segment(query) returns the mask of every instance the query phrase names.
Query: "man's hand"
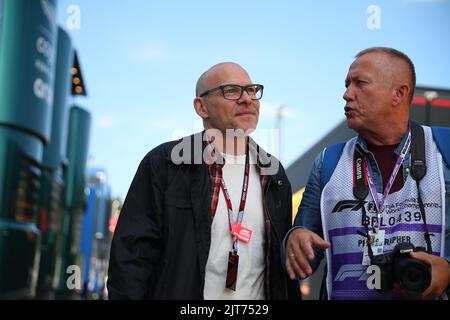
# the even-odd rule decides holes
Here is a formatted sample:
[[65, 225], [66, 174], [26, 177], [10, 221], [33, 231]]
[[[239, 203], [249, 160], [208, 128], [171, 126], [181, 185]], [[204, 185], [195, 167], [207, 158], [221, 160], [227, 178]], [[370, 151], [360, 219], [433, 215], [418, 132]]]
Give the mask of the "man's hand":
[[286, 249], [286, 269], [290, 278], [294, 280], [298, 274], [303, 279], [312, 274], [312, 270], [309, 261], [314, 259], [314, 253], [313, 248], [316, 246], [325, 249], [330, 248], [330, 243], [324, 240], [315, 233], [306, 229], [300, 228], [292, 231], [287, 240]]
[[442, 295], [448, 286], [450, 282], [450, 265], [447, 260], [424, 252], [411, 252], [410, 256], [419, 260], [425, 263], [429, 266], [431, 273], [431, 282], [429, 287], [425, 291], [420, 294], [413, 294], [410, 292], [403, 291], [397, 283], [396, 287], [397, 291], [405, 296], [410, 299], [435, 299]]
[[427, 264], [430, 268], [431, 272], [431, 282], [429, 287], [423, 292], [417, 296], [406, 295], [411, 298], [422, 299], [435, 299], [444, 293], [444, 292], [450, 283], [450, 265], [446, 259], [439, 257], [423, 252], [410, 252], [411, 257], [412, 257], [422, 261]]

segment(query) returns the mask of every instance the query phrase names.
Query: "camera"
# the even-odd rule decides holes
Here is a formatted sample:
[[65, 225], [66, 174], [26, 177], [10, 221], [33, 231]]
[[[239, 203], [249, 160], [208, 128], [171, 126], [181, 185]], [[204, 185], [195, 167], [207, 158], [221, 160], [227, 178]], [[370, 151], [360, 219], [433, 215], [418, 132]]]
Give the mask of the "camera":
[[391, 252], [384, 254], [377, 255], [372, 257], [371, 264], [379, 267], [381, 279], [378, 291], [385, 292], [393, 289], [393, 285], [396, 281], [403, 290], [415, 293], [420, 293], [424, 291], [429, 287], [431, 280], [431, 274], [428, 265], [421, 261], [410, 256], [409, 252], [426, 252], [425, 248], [421, 247], [416, 247], [410, 243], [398, 243]]

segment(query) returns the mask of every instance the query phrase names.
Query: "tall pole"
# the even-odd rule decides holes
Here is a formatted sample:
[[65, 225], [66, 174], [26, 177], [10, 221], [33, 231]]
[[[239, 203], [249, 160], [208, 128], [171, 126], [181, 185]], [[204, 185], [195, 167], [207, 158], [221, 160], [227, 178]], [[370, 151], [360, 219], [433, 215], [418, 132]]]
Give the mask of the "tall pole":
[[438, 93], [435, 91], [425, 91], [424, 94], [425, 100], [426, 98], [425, 115], [425, 125], [430, 126], [431, 118], [431, 107], [432, 101], [438, 97]]
[[284, 110], [287, 108], [283, 105], [280, 105], [277, 110], [276, 123], [277, 121], [276, 127], [278, 130], [278, 139], [279, 157], [279, 161], [282, 162], [282, 120], [284, 116]]

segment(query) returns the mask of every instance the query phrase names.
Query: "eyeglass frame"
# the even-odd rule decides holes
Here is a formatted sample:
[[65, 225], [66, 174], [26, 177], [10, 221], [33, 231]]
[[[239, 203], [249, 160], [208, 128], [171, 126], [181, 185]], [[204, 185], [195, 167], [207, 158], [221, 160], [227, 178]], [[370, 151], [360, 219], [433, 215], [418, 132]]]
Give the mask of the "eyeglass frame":
[[[220, 89], [223, 97], [224, 99], [234, 101], [241, 99], [244, 91], [250, 96], [249, 91], [248, 93], [247, 88], [254, 86], [260, 86], [261, 88], [261, 97], [257, 99], [255, 98], [256, 99], [250, 98], [255, 101], [259, 100], [263, 97], [264, 85], [260, 84], [252, 84], [245, 86], [243, 86], [235, 84], [225, 84], [208, 90], [199, 95], [199, 97], [204, 97], [215, 91]], [[230, 99], [225, 97], [224, 88], [228, 86], [233, 86], [242, 88], [241, 89], [241, 94], [238, 98], [234, 99]]]

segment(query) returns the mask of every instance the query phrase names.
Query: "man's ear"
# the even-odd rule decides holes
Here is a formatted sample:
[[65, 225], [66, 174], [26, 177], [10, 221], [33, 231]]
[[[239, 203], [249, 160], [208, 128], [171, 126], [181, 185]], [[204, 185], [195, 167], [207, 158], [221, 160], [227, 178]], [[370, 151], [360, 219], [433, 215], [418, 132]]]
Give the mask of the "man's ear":
[[410, 89], [410, 88], [408, 85], [404, 84], [396, 86], [393, 89], [393, 105], [396, 106], [400, 105], [404, 103], [404, 101], [409, 99]]
[[204, 119], [207, 119], [209, 115], [208, 116], [208, 111], [206, 107], [203, 99], [199, 97], [196, 97], [193, 102], [194, 106], [195, 109], [197, 114]]

